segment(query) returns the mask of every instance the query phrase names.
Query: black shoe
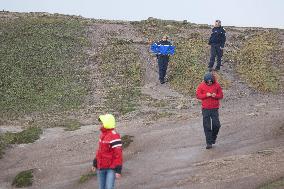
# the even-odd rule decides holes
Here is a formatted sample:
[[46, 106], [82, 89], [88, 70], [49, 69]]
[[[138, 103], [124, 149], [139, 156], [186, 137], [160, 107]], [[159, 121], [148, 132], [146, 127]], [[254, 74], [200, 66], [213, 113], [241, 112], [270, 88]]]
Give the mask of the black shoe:
[[160, 81], [160, 84], [164, 84], [166, 82], [164, 81]]
[[211, 144], [207, 144], [206, 149], [211, 149], [212, 147], [212, 145]]
[[215, 138], [213, 135], [212, 140], [212, 144], [215, 144], [216, 143], [217, 135]]
[[210, 66], [208, 69], [208, 72], [212, 72], [213, 70], [212, 66], [211, 68]]
[[217, 72], [220, 71], [220, 68], [217, 68], [217, 67], [213, 70]]

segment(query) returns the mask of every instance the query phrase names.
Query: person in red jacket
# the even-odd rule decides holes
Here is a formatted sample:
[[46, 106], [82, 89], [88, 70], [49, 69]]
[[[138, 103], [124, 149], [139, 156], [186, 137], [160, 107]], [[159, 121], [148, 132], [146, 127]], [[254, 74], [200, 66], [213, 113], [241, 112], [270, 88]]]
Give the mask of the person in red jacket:
[[98, 149], [96, 153], [96, 157], [94, 158], [93, 163], [92, 171], [97, 171], [98, 178], [99, 184], [99, 189], [114, 189], [115, 178], [121, 178], [122, 163], [123, 159], [122, 154], [122, 143], [120, 135], [115, 131], [115, 120], [114, 115], [109, 114], [99, 116], [99, 120], [102, 124], [101, 129], [101, 133], [99, 141], [99, 145]]
[[219, 114], [218, 110], [220, 105], [219, 100], [223, 98], [223, 94], [222, 89], [220, 85], [215, 78], [213, 74], [214, 73], [206, 73], [204, 77], [204, 81], [198, 85], [196, 92], [196, 97], [201, 100], [202, 100], [202, 106], [203, 124], [206, 141], [207, 144], [206, 149], [208, 149], [212, 148], [212, 144], [215, 144], [219, 130], [221, 126], [219, 119]]

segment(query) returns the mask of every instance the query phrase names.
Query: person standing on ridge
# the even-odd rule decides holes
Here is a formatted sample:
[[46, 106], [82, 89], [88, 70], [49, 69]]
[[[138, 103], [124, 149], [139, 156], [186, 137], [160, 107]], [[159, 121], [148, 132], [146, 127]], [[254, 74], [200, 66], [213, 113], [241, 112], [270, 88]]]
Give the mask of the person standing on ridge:
[[99, 146], [97, 151], [96, 156], [93, 161], [92, 171], [94, 172], [97, 171], [97, 175], [99, 184], [99, 189], [114, 189], [115, 179], [121, 178], [122, 163], [123, 159], [122, 154], [122, 141], [120, 136], [115, 130], [115, 125], [116, 125], [114, 116], [110, 114], [99, 115], [99, 121], [101, 124], [101, 132], [99, 142]]
[[219, 119], [219, 112], [218, 112], [220, 104], [219, 105], [219, 100], [223, 99], [223, 94], [222, 89], [220, 85], [217, 81], [213, 73], [209, 72], [210, 73], [205, 74], [203, 82], [198, 85], [196, 92], [196, 97], [202, 101], [203, 126], [206, 139], [206, 145], [207, 143], [206, 149], [208, 149], [212, 148], [212, 144], [215, 144], [219, 130], [221, 126]]
[[212, 71], [215, 61], [216, 55], [217, 57], [217, 64], [214, 70], [217, 71], [219, 71], [221, 66], [221, 60], [223, 55], [223, 51], [226, 40], [226, 32], [222, 26], [221, 27], [221, 22], [220, 20], [216, 20], [214, 26], [214, 27], [212, 30], [211, 36], [210, 36], [208, 44], [212, 46], [211, 47], [210, 54], [211, 54], [210, 59], [208, 66], [209, 71]]
[[175, 48], [172, 44], [172, 43], [168, 41], [168, 36], [164, 35], [166, 36], [163, 36], [162, 40], [158, 42], [154, 42], [151, 46], [151, 48], [152, 52], [156, 54], [158, 60], [159, 72], [159, 80], [161, 84], [164, 84], [165, 82], [165, 78], [168, 65], [169, 61], [169, 56], [174, 54]]

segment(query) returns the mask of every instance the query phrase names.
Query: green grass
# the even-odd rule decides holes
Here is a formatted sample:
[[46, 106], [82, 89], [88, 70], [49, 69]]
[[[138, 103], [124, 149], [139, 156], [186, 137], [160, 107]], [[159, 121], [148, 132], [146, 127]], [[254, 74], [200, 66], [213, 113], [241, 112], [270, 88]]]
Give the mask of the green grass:
[[74, 131], [80, 129], [81, 125], [81, 123], [76, 119], [71, 119], [62, 117], [61, 119], [49, 121], [50, 122], [46, 121], [45, 122], [46, 125], [43, 127], [50, 127], [48, 128], [59, 127], [63, 127], [65, 131]]
[[25, 17], [20, 17], [14, 20], [4, 21], [0, 22], [0, 85], [0, 93], [1, 97], [0, 106], [0, 118], [13, 119], [23, 115], [35, 112], [58, 112], [77, 108], [82, 104], [84, 97], [87, 93], [87, 85], [85, 81], [85, 77], [86, 73], [81, 69], [86, 58], [82, 49], [88, 45], [84, 32], [85, 28], [84, 22], [77, 19], [67, 18], [62, 18], [54, 16], [36, 17], [29, 16]]
[[139, 61], [139, 57], [137, 53], [133, 48], [132, 43], [128, 41], [119, 40], [114, 38], [112, 38], [104, 49], [101, 53], [101, 59], [102, 63], [100, 67], [100, 71], [104, 76], [104, 89], [106, 94], [105, 99], [106, 100], [105, 105], [108, 111], [115, 112], [122, 115], [135, 110], [139, 105], [138, 101], [141, 94], [141, 90], [140, 90], [142, 74], [141, 64]]
[[277, 35], [273, 33], [261, 33], [255, 35], [250, 39], [244, 43], [243, 47], [236, 53], [235, 58], [238, 63], [237, 66], [237, 71], [241, 74], [242, 78], [250, 84], [254, 88], [261, 91], [266, 92], [274, 92], [278, 90], [280, 85], [279, 80], [279, 71], [271, 65], [273, 64], [271, 56], [278, 47], [277, 39]]
[[41, 134], [42, 134], [42, 129], [38, 127], [30, 127], [22, 131], [17, 133], [13, 133], [9, 132], [5, 133], [6, 136], [9, 142], [9, 144], [17, 144], [32, 143], [39, 139]]
[[21, 144], [32, 143], [39, 139], [41, 134], [42, 134], [42, 129], [38, 127], [28, 127], [28, 128], [20, 132], [16, 133], [8, 132], [1, 134], [0, 135], [0, 159], [4, 153], [5, 148], [9, 145], [12, 144]]
[[121, 137], [122, 141], [122, 143], [123, 149], [127, 148], [133, 141], [134, 136], [126, 135], [125, 135]]
[[170, 73], [170, 82], [173, 87], [179, 91], [190, 95], [194, 95], [198, 84], [201, 82], [203, 77], [206, 72], [207, 68], [205, 64], [201, 61], [203, 57], [207, 53], [205, 52], [207, 44], [205, 40], [197, 36], [197, 38], [191, 39], [181, 39], [176, 42], [176, 53], [172, 59], [172, 69]]
[[89, 172], [89, 173], [82, 175], [79, 180], [79, 183], [82, 184], [86, 182], [97, 175], [96, 172]]
[[14, 186], [18, 188], [20, 188], [32, 186], [33, 180], [33, 170], [25, 170], [27, 171], [23, 171], [17, 174], [12, 183], [12, 186]]
[[63, 126], [66, 128], [63, 130], [68, 131], [74, 131], [80, 129], [80, 125], [81, 126], [79, 121], [77, 120], [66, 120]]
[[280, 189], [284, 188], [284, 177], [281, 177], [281, 178], [275, 181], [271, 182], [268, 183], [258, 188], [259, 189]]

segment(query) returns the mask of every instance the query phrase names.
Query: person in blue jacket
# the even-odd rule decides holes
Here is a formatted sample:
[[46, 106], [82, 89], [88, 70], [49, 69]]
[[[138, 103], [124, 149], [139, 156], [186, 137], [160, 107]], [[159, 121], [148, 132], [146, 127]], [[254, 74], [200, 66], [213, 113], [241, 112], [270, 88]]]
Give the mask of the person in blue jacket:
[[159, 80], [161, 84], [164, 84], [165, 82], [165, 78], [169, 60], [169, 56], [174, 54], [175, 48], [172, 44], [172, 43], [168, 41], [168, 36], [164, 35], [161, 41], [153, 43], [151, 46], [151, 48], [152, 52], [156, 54], [158, 60], [159, 72]]
[[226, 40], [226, 32], [222, 26], [221, 27], [221, 22], [220, 20], [216, 20], [210, 37], [209, 42], [208, 44], [211, 45], [211, 55], [209, 64], [208, 67], [210, 72], [211, 70], [212, 72], [215, 61], [216, 55], [217, 57], [217, 64], [215, 68], [215, 71], [219, 71], [220, 69], [221, 63], [221, 59], [223, 55], [223, 51]]

